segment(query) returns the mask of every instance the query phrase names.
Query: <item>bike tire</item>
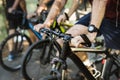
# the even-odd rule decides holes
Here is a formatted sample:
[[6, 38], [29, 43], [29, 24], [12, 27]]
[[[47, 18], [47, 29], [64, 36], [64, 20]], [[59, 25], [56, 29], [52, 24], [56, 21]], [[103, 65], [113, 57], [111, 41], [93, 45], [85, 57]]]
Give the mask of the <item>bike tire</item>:
[[[105, 70], [104, 77], [103, 75], [104, 80], [119, 80], [120, 78], [120, 66], [119, 66], [114, 62], [115, 60], [111, 58], [108, 58], [106, 62]], [[120, 55], [118, 55], [117, 59], [120, 60]]]
[[[68, 69], [69, 71], [71, 69], [71, 72], [69, 76], [70, 76], [70, 79], [67, 79], [65, 80], [70, 80], [71, 79], [72, 80], [97, 80], [99, 79], [95, 79], [92, 75], [92, 74], [88, 69], [83, 63], [77, 56], [77, 54], [76, 56], [73, 52], [71, 55], [67, 57], [68, 61], [67, 62], [68, 67], [69, 66]], [[71, 67], [70, 69], [71, 66], [70, 65], [72, 65], [72, 69]], [[71, 63], [72, 62], [72, 64], [68, 64]], [[73, 70], [73, 71], [72, 72], [72, 70]], [[88, 76], [89, 76], [89, 77], [88, 78]], [[72, 79], [72, 78], [73, 78], [74, 79]]]
[[[53, 72], [49, 75], [48, 75], [41, 79], [44, 80], [86, 80], [84, 76], [80, 71], [80, 66], [79, 68], [77, 64], [79, 64], [79, 63], [78, 61], [76, 65], [76, 62], [74, 62], [75, 57], [73, 56], [70, 57], [68, 56], [65, 62], [67, 63], [67, 65], [65, 71], [64, 71], [63, 67], [65, 67], [65, 64], [58, 65], [61, 63], [57, 63], [55, 68], [54, 67]], [[55, 69], [58, 69], [56, 70], [55, 71], [54, 73], [54, 70]]]
[[[48, 39], [44, 39], [46, 40], [41, 40], [32, 44], [28, 49], [27, 48], [26, 54], [23, 60], [22, 68], [22, 72], [23, 76], [26, 80], [40, 80], [40, 78], [44, 77], [44, 74], [46, 77], [46, 74], [43, 73], [45, 73], [49, 74], [49, 72], [51, 68], [50, 62], [53, 56], [55, 56], [55, 54], [56, 50], [60, 51], [61, 49], [58, 43], [56, 42], [53, 43], [55, 44], [51, 43], [52, 42]], [[51, 48], [50, 46], [51, 44]]]
[[[25, 48], [29, 48], [27, 47], [30, 46], [32, 43], [30, 39], [27, 35], [24, 34], [24, 35], [18, 32], [15, 33], [10, 35], [3, 40], [0, 46], [0, 61], [1, 65], [5, 70], [12, 71], [16, 71], [20, 69], [21, 68], [21, 64], [22, 56], [24, 56], [23, 52], [27, 49]], [[12, 39], [14, 43], [13, 47], [14, 45], [13, 50], [16, 54], [17, 52], [17, 57], [12, 61], [11, 62], [7, 60], [8, 58], [9, 53], [10, 53], [8, 48], [8, 44], [9, 40], [11, 40]]]

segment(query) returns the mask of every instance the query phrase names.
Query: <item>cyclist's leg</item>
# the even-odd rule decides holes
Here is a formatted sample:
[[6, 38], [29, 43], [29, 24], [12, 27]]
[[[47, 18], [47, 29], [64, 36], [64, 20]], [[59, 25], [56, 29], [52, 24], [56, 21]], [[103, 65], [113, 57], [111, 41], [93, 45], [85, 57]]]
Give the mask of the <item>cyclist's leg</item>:
[[[27, 31], [29, 35], [29, 37], [30, 37], [32, 42], [36, 42], [38, 40], [36, 36], [30, 28], [29, 22], [26, 18], [24, 25], [25, 26], [20, 27], [22, 28], [26, 30], [27, 30]], [[33, 23], [33, 25], [34, 25], [34, 24]]]
[[29, 35], [30, 33], [30, 37], [32, 41], [32, 42], [36, 42], [38, 40], [36, 36], [34, 34], [30, 29], [28, 29]]
[[[90, 13], [89, 13], [83, 17], [84, 17], [80, 18], [80, 20], [72, 27], [66, 33], [71, 34], [72, 36], [77, 36], [81, 34], [85, 34], [86, 32], [85, 31], [87, 31], [87, 27], [84, 27], [89, 25], [89, 21], [90, 21]], [[87, 60], [88, 59], [88, 55], [85, 52], [77, 52], [77, 53], [75, 53], [76, 55], [79, 56], [79, 58], [83, 61], [85, 61], [85, 63], [90, 63], [88, 62], [89, 60]], [[84, 25], [86, 25], [84, 26]]]
[[[12, 51], [13, 45], [13, 40], [9, 40], [8, 43], [8, 47], [9, 51]], [[10, 35], [14, 33], [16, 31], [13, 29], [9, 29], [8, 35]]]
[[[92, 14], [90, 13], [84, 16], [84, 17], [80, 18], [80, 20], [76, 23], [77, 24], [70, 28], [70, 29], [66, 32], [67, 34], [71, 34], [72, 36], [79, 36], [80, 34], [84, 34], [88, 32], [88, 28], [86, 26], [88, 26], [90, 21], [90, 15]], [[84, 62], [84, 64], [86, 67], [88, 67], [89, 70], [93, 75], [97, 73], [94, 73], [94, 71], [97, 69], [94, 66], [92, 66], [93, 65], [93, 61], [92, 60], [94, 59], [92, 58], [92, 60], [91, 60], [91, 56], [93, 57], [94, 56], [85, 52], [75, 52], [75, 53]], [[82, 47], [82, 46], [81, 46]], [[98, 74], [99, 75], [99, 74]], [[96, 76], [96, 75], [95, 75]], [[98, 77], [99, 77], [99, 76]]]
[[[102, 33], [104, 37], [105, 42], [105, 46], [112, 49], [118, 49], [119, 51], [120, 48], [120, 44], [119, 46], [120, 42], [120, 23], [118, 23], [118, 27], [116, 27], [116, 22], [108, 19], [104, 19], [100, 28], [100, 33]], [[107, 34], [107, 35], [106, 36], [106, 34]]]
[[[8, 23], [9, 27], [8, 34], [8, 36], [14, 33], [15, 33], [15, 28], [14, 21], [10, 21], [9, 19]], [[13, 43], [14, 45], [13, 39], [12, 39], [8, 41], [8, 48], [10, 52], [13, 50]]]
[[[18, 23], [20, 21], [15, 20], [17, 21], [13, 20], [8, 20], [9, 29], [8, 32], [8, 36], [15, 33], [16, 27], [17, 29]], [[11, 38], [8, 42], [8, 49], [10, 53], [9, 57], [8, 55], [8, 60], [11, 61], [12, 61], [14, 57], [13, 54], [14, 54], [12, 50], [13, 50], [14, 44], [13, 38], [12, 40]]]

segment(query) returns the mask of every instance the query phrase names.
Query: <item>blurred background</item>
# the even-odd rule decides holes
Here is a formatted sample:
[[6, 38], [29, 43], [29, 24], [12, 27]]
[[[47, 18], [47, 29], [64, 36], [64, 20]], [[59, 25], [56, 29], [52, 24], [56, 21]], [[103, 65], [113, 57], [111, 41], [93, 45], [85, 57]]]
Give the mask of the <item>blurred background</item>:
[[[3, 4], [2, 3], [3, 0], [0, 0], [0, 43], [7, 35], [7, 30], [6, 32], [7, 25], [5, 13]], [[39, 0], [26, 0], [27, 4], [27, 9], [28, 13], [30, 13], [34, 12], [37, 6], [36, 5], [38, 1]]]
[[[3, 39], [4, 41], [4, 39], [7, 35], [7, 30], [6, 32], [7, 25], [6, 16], [5, 15], [5, 11], [3, 10], [5, 10], [2, 2], [6, 0], [0, 0], [0, 44]], [[89, 5], [87, 5], [87, 10], [84, 9], [84, 5], [83, 5], [80, 7], [79, 8], [77, 11], [77, 16], [75, 12], [72, 16], [71, 16], [69, 20], [72, 22], [76, 20], [77, 17], [81, 17], [82, 14], [82, 16], [87, 13], [91, 10], [91, 9]], [[28, 14], [33, 13], [35, 10], [37, 6], [38, 0], [25, 0], [27, 4], [27, 8]], [[68, 12], [70, 10], [68, 8], [72, 5], [72, 1], [74, 0], [68, 0], [68, 1], [65, 7], [65, 12]]]

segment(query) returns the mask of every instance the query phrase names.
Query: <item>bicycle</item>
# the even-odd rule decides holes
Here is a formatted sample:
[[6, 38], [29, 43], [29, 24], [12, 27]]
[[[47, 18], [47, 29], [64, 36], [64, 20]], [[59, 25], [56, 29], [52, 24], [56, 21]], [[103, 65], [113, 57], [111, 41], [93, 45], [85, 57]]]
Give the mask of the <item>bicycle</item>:
[[[54, 35], [51, 35], [49, 34], [49, 35], [47, 35], [47, 39], [44, 40], [39, 40], [39, 41], [34, 43], [26, 50], [25, 54], [26, 54], [25, 57], [23, 58], [22, 71], [23, 72], [23, 75], [25, 79], [31, 79], [31, 78], [34, 78], [35, 75], [35, 73], [39, 72], [37, 70], [40, 70], [38, 68], [40, 68], [41, 69], [41, 66], [43, 70], [44, 68], [48, 68], [49, 65], [51, 64], [49, 63], [51, 61], [52, 56], [55, 56], [56, 54], [54, 54], [55, 51], [57, 51], [56, 49], [59, 49], [60, 50], [60, 47], [57, 42], [54, 42], [53, 43], [51, 42], [54, 39], [55, 36]], [[68, 28], [72, 27], [72, 24], [62, 23], [60, 25], [56, 25], [57, 23], [55, 20], [52, 26], [51, 26], [52, 27], [52, 30], [58, 31], [62, 33], [65, 33], [65, 32]], [[34, 69], [34, 71], [32, 71], [33, 69], [32, 69], [33, 67], [32, 66], [36, 65], [37, 66], [37, 65], [39, 66], [38, 64], [40, 64], [40, 67], [37, 67]], [[32, 73], [29, 76], [27, 68], [29, 68], [30, 69], [29, 71], [29, 73]], [[38, 61], [39, 60], [38, 57], [40, 58], [41, 63]], [[55, 49], [52, 51], [53, 48]], [[42, 52], [41, 54], [39, 52]], [[30, 70], [31, 70], [32, 72], [30, 72]], [[31, 64], [28, 63], [30, 62]], [[51, 54], [53, 55], [51, 56]], [[28, 67], [25, 67], [28, 66]], [[37, 77], [37, 74], [36, 77]], [[54, 45], [56, 45], [54, 46]], [[50, 54], [50, 53], [52, 53]], [[34, 59], [36, 59], [34, 60]], [[36, 62], [38, 62], [36, 63]], [[37, 64], [37, 63], [39, 63]], [[44, 72], [44, 71], [43, 71]], [[27, 76], [27, 77], [26, 77]]]
[[[111, 50], [113, 49], [104, 48], [106, 49], [92, 49], [88, 47], [86, 48], [71, 48], [69, 44], [70, 41], [72, 37], [71, 35], [61, 33], [51, 30], [46, 29], [42, 29], [41, 31], [47, 34], [58, 36], [58, 37], [63, 39], [64, 40], [63, 47], [61, 50], [58, 44], [58, 47], [56, 47], [60, 54], [61, 55], [56, 56], [52, 56], [51, 63], [50, 61], [51, 65], [51, 69], [49, 69], [49, 74], [48, 72], [46, 72], [50, 75], [44, 76], [38, 80], [85, 80], [83, 79], [92, 80], [97, 80], [88, 69], [80, 59], [79, 57], [74, 54], [74, 52], [80, 51], [81, 52], [90, 52], [104, 54], [106, 55], [105, 60], [106, 58], [106, 63], [104, 64], [103, 71], [101, 73], [101, 77], [102, 79], [99, 79], [101, 80], [103, 79], [104, 80], [114, 80], [110, 77], [114, 75], [115, 75], [116, 79], [117, 80], [119, 80], [120, 78], [120, 55], [116, 53], [111, 53]], [[86, 35], [81, 35], [83, 39], [84, 41], [85, 39], [86, 44], [84, 45], [89, 46], [90, 46], [90, 42], [89, 42], [87, 37], [84, 36]], [[83, 74], [85, 78], [81, 79], [81, 73], [79, 73], [79, 71], [82, 72], [82, 76]], [[42, 42], [47, 43], [44, 39], [43, 41], [39, 42], [39, 46], [41, 42], [42, 45], [44, 43]], [[53, 39], [50, 41], [53, 43], [56, 43], [56, 41], [57, 40]], [[72, 61], [72, 66], [69, 65], [70, 61]], [[28, 56], [28, 59], [26, 59], [26, 62], [29, 62], [27, 61], [30, 57]], [[28, 78], [27, 80], [33, 80]], [[52, 45], [56, 46], [54, 44]], [[53, 47], [52, 49], [54, 50]], [[22, 65], [25, 66], [27, 65]], [[113, 79], [115, 80], [115, 78]], [[40, 60], [40, 57], [39, 58]], [[108, 62], [110, 63], [107, 63]]]
[[[26, 30], [30, 29], [33, 33], [34, 34], [35, 34], [40, 41], [42, 39], [42, 35], [34, 30], [34, 26], [33, 24], [40, 22], [39, 19], [40, 18], [33, 18], [29, 20], [26, 18], [26, 13], [24, 13], [20, 11], [13, 11], [12, 14], [23, 14], [23, 17], [22, 24], [19, 26], [18, 27], [15, 32], [15, 33], [12, 34], [8, 36], [1, 42], [0, 47], [0, 60], [1, 66], [5, 69], [9, 71], [15, 71], [20, 69], [21, 67], [21, 59], [22, 59], [21, 57], [25, 54], [23, 53], [32, 43], [32, 42], [29, 36], [26, 31]], [[17, 58], [13, 61], [11, 62], [7, 61], [7, 58], [9, 54], [8, 43], [10, 40], [13, 40], [14, 44], [13, 46], [13, 50], [12, 50], [16, 55]]]
[[[34, 17], [31, 19], [30, 20], [26, 19], [26, 14], [20, 11], [14, 11], [13, 14], [23, 14], [23, 16], [22, 25], [19, 27], [18, 28], [14, 34], [10, 35], [3, 40], [0, 46], [0, 60], [1, 66], [5, 69], [9, 71], [15, 71], [20, 69], [21, 67], [21, 59], [22, 59], [21, 57], [25, 55], [20, 53], [23, 53], [32, 43], [32, 42], [30, 38], [30, 36], [29, 38], [25, 31], [26, 28], [31, 30], [33, 33], [34, 34], [35, 34], [39, 41], [40, 40], [42, 39], [42, 35], [34, 30], [34, 26], [33, 24], [39, 23], [43, 23], [45, 19], [47, 16], [48, 12], [46, 11], [42, 11], [41, 15], [40, 17], [36, 16], [38, 17]], [[14, 41], [14, 49], [11, 51], [14, 51], [14, 53], [17, 53], [17, 58], [20, 58], [17, 60], [15, 60], [11, 62], [11, 63], [7, 61], [7, 57], [9, 53], [10, 52], [6, 50], [8, 50], [8, 44], [9, 40], [10, 40], [13, 39]], [[62, 26], [60, 27], [58, 27], [58, 23], [57, 25], [56, 21], [54, 21], [53, 26], [52, 25], [51, 29], [60, 31], [60, 32], [64, 33], [65, 31], [68, 27], [66, 28]], [[69, 27], [73, 26], [69, 24], [70, 25], [65, 24], [63, 24], [69, 26]]]
[[[57, 55], [55, 54], [58, 49], [59, 53], [61, 53], [61, 48], [56, 41], [56, 39], [54, 39], [55, 37], [54, 38], [52, 33], [47, 33], [49, 39], [42, 40], [37, 42], [33, 44], [27, 49], [26, 54], [23, 60], [22, 69], [22, 73], [25, 79], [28, 80], [41, 80], [41, 77], [45, 76], [45, 73], [43, 72], [46, 72], [50, 70], [50, 61], [53, 60], [51, 59]], [[43, 46], [47, 48], [40, 47], [44, 45], [45, 45], [46, 46]], [[37, 49], [39, 46], [39, 50], [38, 48], [37, 51], [36, 52], [36, 47]], [[33, 67], [36, 67], [34, 70]], [[41, 70], [41, 68], [43, 69], [45, 70]], [[33, 70], [35, 71], [32, 71]]]

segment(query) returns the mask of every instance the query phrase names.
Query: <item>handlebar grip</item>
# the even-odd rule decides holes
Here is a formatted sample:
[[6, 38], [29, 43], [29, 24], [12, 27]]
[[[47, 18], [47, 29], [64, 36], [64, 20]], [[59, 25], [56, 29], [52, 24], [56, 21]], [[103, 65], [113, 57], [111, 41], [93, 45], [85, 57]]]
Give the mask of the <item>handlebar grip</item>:
[[45, 29], [46, 28], [42, 28], [38, 30], [40, 31], [38, 32], [40, 32], [44, 33]]
[[85, 42], [86, 43], [81, 43], [84, 45], [88, 47], [92, 46], [91, 45], [91, 43], [87, 36], [85, 34], [81, 34], [83, 35], [80, 35]]

